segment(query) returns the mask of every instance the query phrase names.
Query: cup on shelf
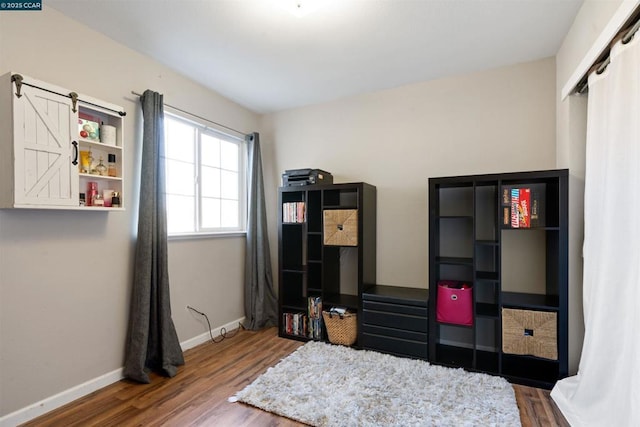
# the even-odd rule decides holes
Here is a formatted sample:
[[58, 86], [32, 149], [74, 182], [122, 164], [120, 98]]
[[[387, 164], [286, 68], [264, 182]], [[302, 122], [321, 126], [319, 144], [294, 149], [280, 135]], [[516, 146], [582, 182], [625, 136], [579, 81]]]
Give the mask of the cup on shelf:
[[112, 199], [114, 192], [114, 190], [112, 189], [104, 189], [103, 192], [104, 206], [107, 207], [111, 207], [112, 205]]
[[100, 129], [101, 138], [101, 142], [108, 145], [116, 145], [116, 130], [115, 126], [107, 125], [103, 124]]

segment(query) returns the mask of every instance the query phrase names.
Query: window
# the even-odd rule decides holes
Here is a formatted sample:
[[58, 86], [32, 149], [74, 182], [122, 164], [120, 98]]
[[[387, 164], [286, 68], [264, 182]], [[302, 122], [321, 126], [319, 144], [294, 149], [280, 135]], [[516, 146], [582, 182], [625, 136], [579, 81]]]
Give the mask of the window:
[[167, 227], [169, 235], [202, 234], [225, 232], [245, 232], [246, 205], [245, 174], [246, 168], [245, 141], [219, 132], [205, 126], [165, 112], [165, 152]]

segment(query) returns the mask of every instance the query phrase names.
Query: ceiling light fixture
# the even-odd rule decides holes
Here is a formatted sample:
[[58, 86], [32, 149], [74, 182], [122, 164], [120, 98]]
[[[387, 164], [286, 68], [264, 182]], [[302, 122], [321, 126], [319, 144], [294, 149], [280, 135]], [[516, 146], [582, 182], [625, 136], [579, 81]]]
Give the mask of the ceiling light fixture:
[[276, 4], [282, 8], [293, 15], [300, 18], [308, 15], [316, 11], [322, 7], [328, 0], [278, 0]]

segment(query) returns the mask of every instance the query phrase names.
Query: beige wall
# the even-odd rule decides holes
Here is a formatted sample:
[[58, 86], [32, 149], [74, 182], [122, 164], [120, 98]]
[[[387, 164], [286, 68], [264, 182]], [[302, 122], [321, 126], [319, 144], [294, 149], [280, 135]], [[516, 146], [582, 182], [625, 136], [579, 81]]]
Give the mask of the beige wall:
[[[163, 66], [63, 16], [46, 6], [43, 12], [13, 12], [0, 14], [0, 73], [17, 72], [122, 106], [127, 112], [125, 123], [126, 176], [130, 178], [123, 193], [127, 200], [127, 211], [107, 213], [50, 211], [0, 210], [0, 417], [119, 368], [123, 362], [135, 236], [138, 187], [135, 179], [139, 158], [138, 127], [140, 120], [137, 97], [131, 95], [131, 91], [141, 92], [148, 88], [164, 93], [167, 102], [234, 128], [249, 131], [256, 129], [257, 115], [194, 83]], [[242, 293], [244, 237], [169, 242], [169, 251], [173, 317], [181, 342], [203, 334], [206, 330], [201, 320], [186, 311], [187, 303], [208, 314], [214, 328], [243, 317]]]
[[269, 165], [267, 184], [272, 242], [276, 237], [276, 188], [280, 183], [280, 174], [287, 169], [311, 167], [324, 169], [332, 173], [336, 182], [364, 181], [376, 185], [378, 198], [377, 251], [377, 283], [426, 288], [428, 283], [428, 226], [427, 203], [428, 177], [546, 169], [555, 168], [555, 63], [553, 57], [544, 60], [407, 86], [265, 116], [262, 125], [264, 140], [276, 143], [265, 147], [265, 163]]

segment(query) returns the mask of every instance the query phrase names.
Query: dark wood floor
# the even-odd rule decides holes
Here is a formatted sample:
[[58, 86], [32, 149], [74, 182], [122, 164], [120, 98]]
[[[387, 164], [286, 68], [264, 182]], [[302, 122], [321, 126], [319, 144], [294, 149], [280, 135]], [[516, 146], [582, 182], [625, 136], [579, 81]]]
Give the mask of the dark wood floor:
[[[236, 335], [217, 344], [209, 342], [185, 352], [186, 365], [181, 367], [176, 377], [169, 379], [152, 374], [152, 384], [143, 385], [124, 380], [113, 384], [29, 422], [25, 426], [241, 426], [303, 426], [301, 424], [240, 403], [229, 403], [227, 399], [247, 385], [268, 368], [299, 347], [302, 343], [277, 337], [277, 330], [272, 328], [258, 332], [241, 331]], [[549, 391], [514, 385], [523, 427], [544, 426], [569, 426], [549, 396]]]

